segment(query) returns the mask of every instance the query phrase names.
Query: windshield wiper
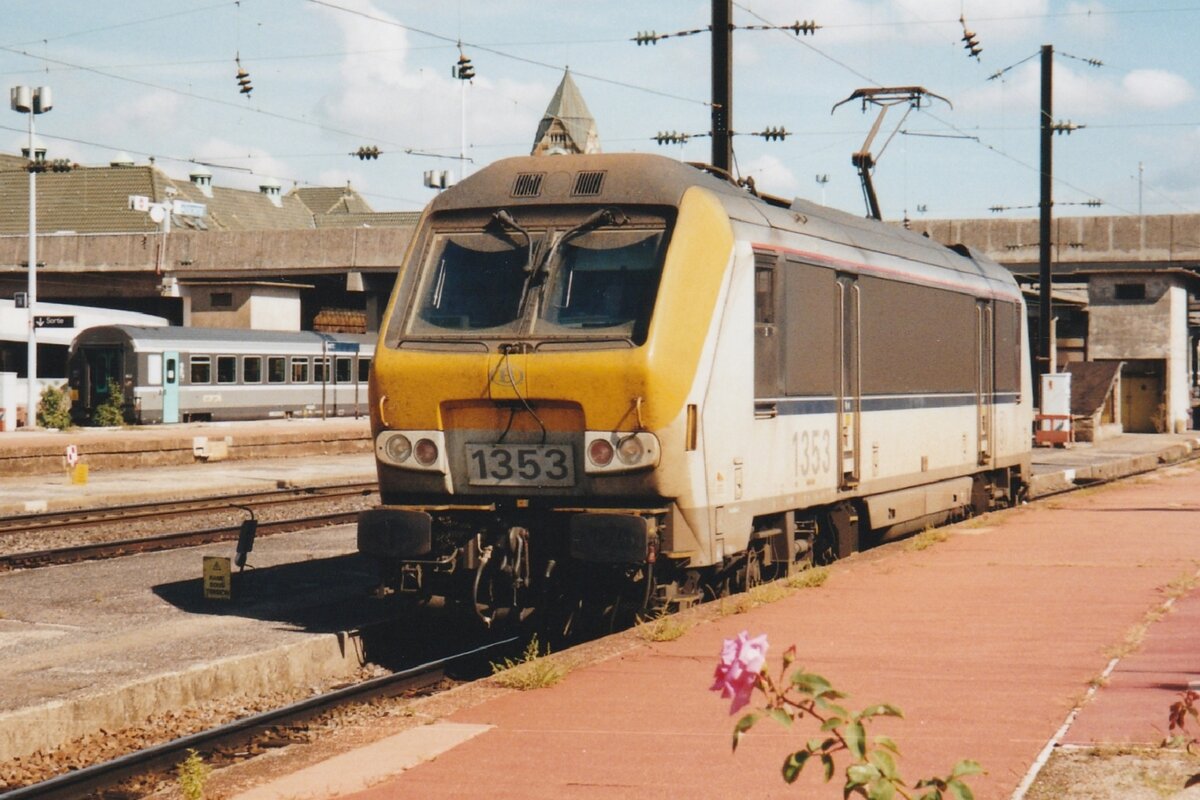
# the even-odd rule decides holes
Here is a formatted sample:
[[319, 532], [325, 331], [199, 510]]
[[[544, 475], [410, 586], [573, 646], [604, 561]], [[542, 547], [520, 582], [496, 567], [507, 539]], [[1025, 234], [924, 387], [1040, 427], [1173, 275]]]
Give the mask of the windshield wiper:
[[590, 215], [577, 225], [567, 230], [554, 241], [546, 255], [540, 262], [536, 273], [544, 278], [562, 245], [570, 239], [585, 232], [602, 225], [609, 225], [619, 227], [629, 223], [629, 217], [617, 207], [601, 208]]
[[527, 258], [524, 270], [527, 274], [533, 271], [533, 251], [532, 238], [529, 232], [518, 223], [515, 220], [508, 211], [504, 209], [500, 209], [493, 214], [493, 219], [499, 222], [504, 226], [518, 232], [526, 238]]

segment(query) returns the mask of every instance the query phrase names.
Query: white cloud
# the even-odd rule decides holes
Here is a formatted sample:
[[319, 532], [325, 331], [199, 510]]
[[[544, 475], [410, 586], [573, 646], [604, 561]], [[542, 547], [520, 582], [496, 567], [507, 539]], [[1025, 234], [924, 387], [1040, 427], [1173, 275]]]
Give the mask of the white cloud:
[[[1161, 70], [1145, 69], [1135, 70], [1118, 79], [1088, 67], [1086, 72], [1075, 69], [1070, 61], [1056, 58], [1054, 68], [1054, 117], [1058, 118], [1073, 115], [1076, 122], [1086, 122], [1080, 117], [1087, 115], [1093, 118], [1107, 117], [1130, 107], [1156, 111], [1182, 105], [1191, 99], [1194, 92], [1188, 81], [1178, 74]], [[1002, 82], [992, 82], [981, 90], [962, 99], [961, 106], [964, 110], [982, 111], [1021, 107], [1035, 110], [1040, 102], [1040, 64], [1035, 61], [1009, 73]]]
[[[291, 188], [287, 185], [288, 176], [297, 174], [297, 169], [272, 155], [262, 148], [245, 146], [219, 138], [211, 138], [199, 145], [197, 159], [201, 161], [211, 160], [216, 163], [228, 163], [238, 169], [213, 168], [215, 185], [231, 188], [255, 190], [268, 178], [279, 180], [285, 193]], [[244, 158], [230, 159], [231, 154], [245, 154]], [[168, 170], [169, 174], [176, 175], [176, 170]]]
[[112, 137], [127, 141], [140, 141], [146, 137], [171, 133], [177, 129], [179, 115], [184, 108], [185, 100], [180, 94], [161, 90], [151, 90], [147, 92], [134, 92], [129, 95], [132, 99], [126, 102], [114, 104], [107, 112], [97, 118], [96, 131], [104, 137]]
[[1125, 100], [1133, 106], [1152, 110], [1160, 110], [1180, 105], [1190, 100], [1194, 93], [1188, 81], [1178, 74], [1156, 69], [1139, 69], [1129, 73], [1122, 79], [1122, 87], [1125, 93]]
[[[438, 72], [411, 64], [407, 32], [398, 26], [339, 12], [329, 17], [348, 46], [371, 54], [345, 56], [340, 65], [341, 79], [337, 93], [319, 103], [316, 112], [329, 126], [378, 137], [382, 151], [395, 153], [403, 147], [455, 155], [460, 148], [463, 107], [465, 101], [467, 145], [530, 140], [543, 110], [552, 95], [554, 84], [526, 84], [486, 76], [479, 60], [488, 58], [485, 53], [473, 54], [478, 77], [466, 87], [464, 102], [462, 83], [450, 75], [449, 66], [457, 57], [452, 48], [447, 50], [446, 70]], [[400, 21], [365, 0], [351, 5], [377, 19]]]
[[756, 187], [759, 191], [788, 198], [796, 196], [799, 183], [794, 173], [778, 158], [772, 155], [763, 155], [742, 164], [741, 174], [754, 179]]

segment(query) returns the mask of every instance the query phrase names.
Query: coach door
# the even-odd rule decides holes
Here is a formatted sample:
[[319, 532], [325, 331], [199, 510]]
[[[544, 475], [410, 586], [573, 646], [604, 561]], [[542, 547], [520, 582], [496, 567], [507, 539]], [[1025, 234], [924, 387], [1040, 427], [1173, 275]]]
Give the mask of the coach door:
[[994, 322], [993, 311], [990, 301], [977, 301], [976, 307], [976, 407], [978, 453], [977, 464], [982, 465], [989, 463], [991, 455], [990, 445], [994, 422], [994, 341]]
[[163, 390], [162, 423], [179, 423], [179, 354], [174, 351], [163, 352], [162, 361], [162, 380]]
[[858, 485], [860, 478], [861, 428], [862, 403], [861, 390], [861, 310], [860, 289], [854, 276], [840, 275], [838, 279], [838, 301], [839, 313], [838, 334], [839, 374], [837, 402], [840, 434], [838, 458], [841, 489], [851, 489]]

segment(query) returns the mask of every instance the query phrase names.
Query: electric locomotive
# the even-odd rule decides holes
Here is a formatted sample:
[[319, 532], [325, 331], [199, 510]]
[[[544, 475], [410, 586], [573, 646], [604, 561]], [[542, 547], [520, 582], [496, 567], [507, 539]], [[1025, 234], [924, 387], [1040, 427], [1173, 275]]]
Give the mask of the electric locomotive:
[[807, 203], [760, 196], [713, 171], [649, 154], [509, 158], [488, 167], [439, 195], [422, 216], [386, 311], [370, 381], [372, 424], [382, 504], [359, 517], [358, 548], [378, 560], [390, 588], [417, 600], [439, 595], [472, 609], [485, 623], [538, 608], [576, 613], [683, 605], [796, 568], [802, 562], [845, 555], [876, 541], [1013, 502], [1030, 471], [1030, 380], [1023, 298], [1006, 269], [963, 248], [948, 248], [908, 231]]

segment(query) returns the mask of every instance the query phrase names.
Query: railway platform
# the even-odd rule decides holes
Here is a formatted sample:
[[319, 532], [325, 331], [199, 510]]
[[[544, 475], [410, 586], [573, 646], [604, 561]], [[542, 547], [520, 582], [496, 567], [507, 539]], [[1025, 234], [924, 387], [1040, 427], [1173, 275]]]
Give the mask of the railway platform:
[[[289, 420], [225, 423], [200, 423], [108, 429], [0, 433], [0, 516], [124, 504], [149, 500], [204, 496], [257, 489], [375, 480], [373, 453], [367, 420], [346, 419], [297, 419]], [[72, 447], [87, 470], [85, 482], [78, 482], [67, 466], [66, 448]]]
[[[1163, 600], [1162, 586], [1198, 569], [1200, 542], [1193, 519], [1200, 510], [1200, 471], [1183, 464], [1097, 492], [1070, 494], [954, 526], [945, 542], [914, 552], [902, 541], [836, 563], [825, 585], [748, 609], [710, 604], [694, 611], [686, 635], [673, 642], [647, 642], [631, 631], [564, 654], [572, 670], [558, 687], [522, 693], [479, 684], [454, 691], [369, 734], [339, 737], [224, 770], [212, 780], [220, 796], [250, 800], [399, 797], [730, 797], [828, 797], [827, 790], [789, 788], [778, 777], [783, 757], [807, 737], [765, 721], [731, 755], [728, 702], [707, 691], [722, 640], [743, 631], [769, 634], [771, 665], [794, 642], [803, 664], [851, 695], [852, 707], [885, 701], [902, 707], [906, 717], [878, 726], [900, 743], [906, 777], [945, 771], [959, 758], [978, 759], [989, 772], [972, 781], [977, 797], [1010, 797], [1088, 688], [1109, 666], [1109, 652]], [[89, 729], [117, 729], [125, 720], [235, 692], [266, 693], [354, 674], [359, 644], [344, 632], [396, 611], [369, 598], [374, 576], [353, 554], [353, 526], [260, 539], [247, 580], [257, 590], [239, 602], [217, 607], [199, 600], [199, 557], [195, 550], [139, 555], [136, 570], [108, 561], [0, 575], [0, 762]], [[0, 478], [0, 505], [15, 506], [38, 496], [54, 503], [117, 505], [154, 492], [224, 493], [253, 481], [357, 481], [374, 470], [370, 454], [97, 469], [82, 487], [60, 474]], [[1064, 733], [1068, 740], [1147, 741], [1161, 739], [1173, 688], [1199, 677], [1200, 629], [1177, 625], [1160, 637], [1171, 617], [1147, 627], [1145, 654], [1156, 654], [1150, 681], [1130, 655], [1111, 668], [1111, 682]], [[1035, 494], [1139, 472], [1188, 458], [1200, 445], [1196, 434], [1120, 437], [1097, 445], [1035, 450]], [[1178, 617], [1200, 613], [1195, 591], [1177, 600]], [[1108, 720], [1086, 734], [1096, 714]], [[1123, 696], [1106, 706], [1109, 688]]]
[[314, 417], [257, 421], [135, 426], [119, 428], [78, 428], [67, 431], [47, 430], [0, 432], [0, 478], [65, 474], [67, 467], [67, 447], [73, 447], [81, 464], [88, 465], [90, 477], [103, 470], [138, 469], [154, 466], [179, 466], [244, 460], [361, 453], [372, 454], [368, 420], [364, 418]]

